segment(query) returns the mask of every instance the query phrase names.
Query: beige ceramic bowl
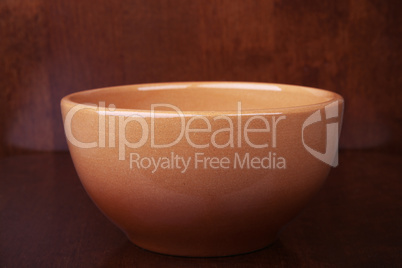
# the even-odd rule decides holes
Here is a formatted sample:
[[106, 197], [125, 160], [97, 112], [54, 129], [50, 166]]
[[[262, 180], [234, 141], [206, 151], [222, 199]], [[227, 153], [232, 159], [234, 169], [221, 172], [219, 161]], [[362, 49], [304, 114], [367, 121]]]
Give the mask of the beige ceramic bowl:
[[92, 200], [107, 217], [123, 230], [134, 244], [149, 250], [167, 254], [187, 256], [219, 256], [245, 253], [265, 247], [274, 241], [280, 229], [299, 212], [322, 185], [331, 167], [337, 164], [337, 149], [343, 106], [343, 98], [332, 92], [304, 87], [276, 84], [220, 82], [188, 82], [180, 83], [146, 84], [115, 87], [78, 92], [63, 98], [61, 104], [65, 130], [71, 155], [82, 183]]

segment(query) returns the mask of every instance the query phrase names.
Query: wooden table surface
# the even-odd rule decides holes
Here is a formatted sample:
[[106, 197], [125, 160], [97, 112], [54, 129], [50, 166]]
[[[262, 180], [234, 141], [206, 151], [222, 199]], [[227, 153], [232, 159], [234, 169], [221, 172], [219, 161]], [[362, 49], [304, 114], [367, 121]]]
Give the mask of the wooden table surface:
[[107, 220], [91, 201], [82, 187], [75, 171], [68, 153], [23, 155], [4, 158], [0, 162], [0, 267], [123, 267], [127, 266], [144, 267], [264, 267], [270, 265], [278, 267], [391, 267], [402, 265], [402, 156], [397, 153], [387, 153], [371, 151], [343, 151], [340, 155], [340, 166], [332, 170], [325, 186], [300, 215], [287, 226], [280, 235], [279, 240], [269, 247], [255, 252], [238, 256], [218, 258], [186, 258], [167, 256], [143, 250], [130, 243], [123, 233]]

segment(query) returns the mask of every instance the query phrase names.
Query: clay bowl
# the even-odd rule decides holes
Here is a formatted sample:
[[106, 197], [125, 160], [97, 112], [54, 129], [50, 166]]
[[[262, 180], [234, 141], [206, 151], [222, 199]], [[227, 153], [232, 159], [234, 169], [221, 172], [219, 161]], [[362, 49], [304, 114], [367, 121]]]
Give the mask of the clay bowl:
[[277, 84], [220, 82], [188, 82], [133, 85], [98, 89], [79, 92], [64, 97], [61, 102], [65, 130], [73, 162], [84, 187], [93, 201], [108, 218], [124, 231], [133, 243], [145, 249], [166, 254], [186, 256], [221, 256], [251, 252], [273, 243], [282, 227], [296, 216], [323, 184], [331, 167], [337, 164], [337, 149], [343, 106], [343, 98], [332, 92], [304, 87]]

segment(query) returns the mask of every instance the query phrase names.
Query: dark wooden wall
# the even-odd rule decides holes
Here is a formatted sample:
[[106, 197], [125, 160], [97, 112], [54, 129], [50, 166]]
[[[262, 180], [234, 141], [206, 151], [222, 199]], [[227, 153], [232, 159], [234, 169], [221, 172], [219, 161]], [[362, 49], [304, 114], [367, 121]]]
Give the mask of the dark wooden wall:
[[0, 157], [25, 152], [66, 150], [59, 105], [60, 99], [68, 93], [86, 89], [124, 84], [171, 81], [210, 80], [255, 81], [297, 84], [322, 88], [338, 92], [345, 97], [347, 106], [341, 143], [342, 148], [392, 148], [401, 150], [402, 106], [402, 30], [401, 1], [367, 0], [249, 0], [174, 0], [127, 0], [117, 1], [95, 0], [0, 0]]

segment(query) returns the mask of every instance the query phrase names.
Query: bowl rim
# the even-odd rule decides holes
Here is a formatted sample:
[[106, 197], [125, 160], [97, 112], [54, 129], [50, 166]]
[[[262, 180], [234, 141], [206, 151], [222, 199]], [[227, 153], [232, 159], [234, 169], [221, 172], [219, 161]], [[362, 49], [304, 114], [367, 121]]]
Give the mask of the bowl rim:
[[[280, 88], [284, 86], [289, 88], [303, 90], [309, 92], [318, 93], [329, 96], [331, 99], [311, 104], [292, 106], [267, 108], [241, 109], [242, 115], [255, 114], [278, 114], [295, 113], [304, 111], [317, 110], [336, 101], [342, 104], [344, 103], [343, 97], [337, 93], [328, 90], [305, 86], [290, 84], [259, 82], [229, 81], [190, 81], [186, 82], [166, 82], [146, 83], [122, 85], [97, 88], [79, 91], [64, 96], [61, 100], [61, 106], [70, 106], [81, 105], [88, 108], [93, 108], [96, 104], [84, 102], [79, 102], [72, 100], [73, 97], [97, 92], [115, 90], [124, 90], [128, 89], [132, 90], [141, 91], [139, 88], [149, 88], [163, 86], [167, 87], [162, 91], [179, 89], [186, 90], [185, 85], [194, 86], [194, 84], [201, 85], [228, 85], [227, 90], [230, 90], [234, 88], [242, 90], [250, 90], [243, 87], [247, 85], [275, 87]], [[238, 110], [220, 110], [216, 111], [210, 110], [201, 111], [187, 110], [181, 110], [182, 114], [186, 116], [203, 115], [214, 115], [218, 114], [227, 115], [237, 115]], [[116, 107], [112, 114], [117, 115], [121, 114], [124, 115], [128, 113], [145, 114], [149, 114], [151, 110], [149, 109], [122, 108]], [[177, 114], [175, 111], [159, 110], [155, 109], [154, 113], [158, 115], [168, 114], [166, 115]]]

